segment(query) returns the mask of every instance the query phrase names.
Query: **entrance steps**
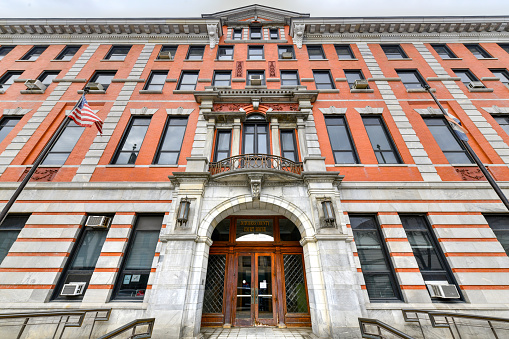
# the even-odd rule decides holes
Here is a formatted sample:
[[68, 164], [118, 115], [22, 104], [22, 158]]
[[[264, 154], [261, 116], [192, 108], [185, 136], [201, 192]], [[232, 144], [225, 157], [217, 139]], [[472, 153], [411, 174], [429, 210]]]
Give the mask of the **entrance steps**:
[[318, 339], [318, 337], [312, 333], [311, 328], [284, 328], [284, 329], [273, 327], [253, 327], [245, 328], [239, 327], [229, 328], [230, 329], [220, 328], [202, 328], [201, 332], [205, 339], [263, 339], [267, 338], [304, 339]]

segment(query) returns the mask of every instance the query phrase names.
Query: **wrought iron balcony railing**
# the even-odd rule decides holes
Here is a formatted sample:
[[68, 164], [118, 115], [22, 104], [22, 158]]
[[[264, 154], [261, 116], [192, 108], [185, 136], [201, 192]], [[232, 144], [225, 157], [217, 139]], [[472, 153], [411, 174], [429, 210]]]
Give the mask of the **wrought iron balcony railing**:
[[243, 155], [239, 155], [223, 159], [217, 162], [211, 162], [209, 166], [209, 170], [212, 175], [225, 172], [246, 169], [272, 169], [296, 174], [300, 174], [303, 170], [303, 165], [301, 162], [297, 163], [283, 157], [265, 154], [245, 154]]

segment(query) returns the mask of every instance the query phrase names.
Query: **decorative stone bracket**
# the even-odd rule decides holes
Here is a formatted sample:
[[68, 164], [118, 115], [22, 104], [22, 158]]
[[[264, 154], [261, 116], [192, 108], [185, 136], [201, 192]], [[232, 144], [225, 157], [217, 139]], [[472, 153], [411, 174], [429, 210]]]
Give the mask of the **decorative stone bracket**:
[[304, 36], [305, 24], [295, 24], [294, 27], [294, 35], [293, 40], [297, 47], [300, 49], [302, 48], [303, 38]]
[[263, 175], [259, 174], [249, 174], [248, 177], [249, 183], [251, 187], [251, 192], [253, 200], [259, 200], [260, 198], [261, 191], [262, 185]]
[[207, 28], [209, 39], [210, 48], [212, 49], [216, 47], [215, 46], [219, 41], [218, 29], [218, 25], [216, 24], [207, 24]]

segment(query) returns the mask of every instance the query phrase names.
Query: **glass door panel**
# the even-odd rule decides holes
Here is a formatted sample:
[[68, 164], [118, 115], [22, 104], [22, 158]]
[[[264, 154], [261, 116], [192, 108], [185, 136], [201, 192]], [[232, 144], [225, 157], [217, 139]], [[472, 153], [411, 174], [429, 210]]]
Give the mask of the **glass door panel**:
[[258, 300], [257, 319], [274, 319], [273, 304], [272, 272], [272, 260], [271, 256], [259, 255], [257, 259], [257, 282], [258, 292], [257, 294]]
[[237, 260], [238, 262], [236, 296], [235, 324], [239, 326], [252, 326], [253, 310], [253, 306], [252, 308], [254, 292], [252, 289], [252, 277], [253, 279], [252, 270], [252, 255], [239, 255]]

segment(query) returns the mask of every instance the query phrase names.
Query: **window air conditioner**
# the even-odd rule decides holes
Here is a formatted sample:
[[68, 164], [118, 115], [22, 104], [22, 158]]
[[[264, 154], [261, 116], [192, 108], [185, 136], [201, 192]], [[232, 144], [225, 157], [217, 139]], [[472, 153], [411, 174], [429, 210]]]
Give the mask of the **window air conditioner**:
[[255, 86], [261, 86], [262, 84], [262, 76], [260, 75], [250, 75], [250, 85]]
[[455, 285], [449, 284], [440, 284], [436, 282], [431, 282], [433, 283], [426, 283], [427, 288], [432, 298], [438, 298], [457, 299], [461, 297], [460, 296], [457, 289]]
[[293, 59], [293, 53], [291, 52], [283, 52], [281, 56], [282, 56], [282, 59]]
[[94, 228], [108, 228], [110, 223], [111, 218], [110, 217], [100, 216], [89, 216], [85, 224], [85, 226], [91, 227]]
[[355, 80], [353, 87], [353, 89], [367, 89], [369, 86], [368, 81], [365, 79], [358, 79], [360, 80]]
[[485, 87], [483, 83], [479, 81], [471, 81], [468, 85], [468, 87], [473, 89], [474, 88], [483, 88]]
[[89, 82], [85, 87], [89, 89], [90, 90], [104, 90], [104, 86], [103, 88], [102, 84], [94, 82]]
[[172, 57], [171, 52], [169, 51], [161, 51], [158, 56], [158, 59], [170, 59], [171, 61]]
[[65, 296], [76, 296], [81, 295], [84, 293], [85, 285], [86, 287], [86, 282], [71, 282], [73, 283], [64, 284], [63, 288], [60, 294], [60, 295]]
[[46, 88], [46, 86], [39, 80], [28, 80], [25, 82], [25, 86], [30, 90], [40, 90], [44, 91]]

